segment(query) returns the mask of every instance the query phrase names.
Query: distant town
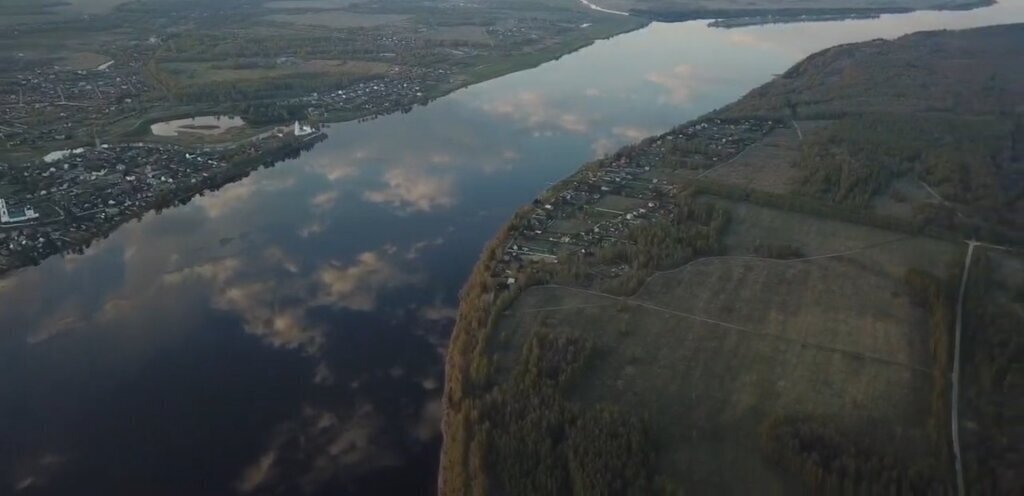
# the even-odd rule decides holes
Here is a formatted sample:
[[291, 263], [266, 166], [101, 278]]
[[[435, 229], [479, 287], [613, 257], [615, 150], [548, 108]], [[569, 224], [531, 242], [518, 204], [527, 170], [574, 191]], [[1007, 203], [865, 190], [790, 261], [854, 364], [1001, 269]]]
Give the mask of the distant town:
[[0, 163], [0, 272], [37, 263], [51, 255], [80, 250], [130, 219], [140, 217], [151, 210], [166, 208], [206, 190], [247, 175], [251, 170], [310, 146], [325, 137], [319, 130], [296, 122], [293, 127], [283, 127], [240, 145], [221, 149], [191, 149], [178, 145], [145, 143], [95, 146], [53, 153], [38, 161], [14, 165]]

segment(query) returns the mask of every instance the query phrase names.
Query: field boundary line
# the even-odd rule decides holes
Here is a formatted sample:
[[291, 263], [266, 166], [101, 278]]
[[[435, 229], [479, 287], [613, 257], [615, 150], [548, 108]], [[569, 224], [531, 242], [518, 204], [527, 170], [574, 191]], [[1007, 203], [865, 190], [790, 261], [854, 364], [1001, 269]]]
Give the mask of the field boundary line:
[[[535, 286], [530, 288], [547, 288], [564, 289], [611, 299], [617, 302], [622, 302], [699, 321], [716, 325], [730, 329], [756, 335], [763, 336], [821, 350], [864, 359], [919, 372], [931, 374], [932, 370], [928, 368], [906, 363], [862, 352], [810, 342], [782, 335], [749, 328], [739, 325], [667, 308], [647, 302], [636, 300], [630, 297], [621, 297], [575, 287], [552, 284]], [[585, 304], [583, 305], [572, 305], [554, 308], [559, 310], [568, 309], [601, 306], [603, 304]], [[519, 312], [505, 312], [510, 315], [529, 313], [530, 309]]]

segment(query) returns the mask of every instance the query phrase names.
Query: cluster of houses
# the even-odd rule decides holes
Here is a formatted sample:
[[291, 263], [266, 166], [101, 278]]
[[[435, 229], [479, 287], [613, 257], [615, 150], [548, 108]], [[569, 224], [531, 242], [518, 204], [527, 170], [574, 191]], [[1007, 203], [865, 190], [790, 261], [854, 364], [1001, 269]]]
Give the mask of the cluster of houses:
[[516, 274], [534, 263], [557, 263], [565, 256], [592, 255], [602, 248], [621, 244], [630, 244], [629, 233], [635, 226], [660, 219], [671, 218], [677, 209], [676, 197], [689, 181], [699, 176], [700, 172], [739, 155], [743, 150], [761, 140], [765, 135], [781, 123], [760, 120], [729, 121], [711, 119], [686, 125], [628, 148], [581, 170], [530, 206], [530, 214], [506, 244], [502, 259], [493, 276], [500, 279], [500, 287], [514, 284]]
[[[285, 139], [273, 138], [226, 149], [187, 150], [175, 145], [141, 143], [81, 148], [51, 155], [45, 159], [15, 166], [0, 163], [0, 184], [6, 196], [0, 200], [0, 271], [42, 259], [50, 255], [85, 245], [97, 236], [110, 231], [126, 221], [152, 209], [171, 206], [175, 201], [220, 184], [237, 175], [231, 165], [240, 159], [249, 158], [257, 165], [265, 160], [265, 148], [290, 143], [290, 128]], [[296, 122], [293, 131], [298, 145], [310, 147], [314, 139], [323, 136], [318, 130]]]
[[425, 88], [447, 83], [450, 79], [451, 73], [450, 69], [439, 67], [429, 69], [407, 68], [393, 70], [387, 76], [360, 81], [332, 92], [322, 93], [315, 93], [297, 100], [310, 106], [314, 113], [324, 113], [336, 110], [355, 113], [381, 115], [407, 108], [417, 104], [427, 103]]
[[38, 66], [26, 63], [30, 69], [14, 73], [0, 83], [0, 144], [9, 148], [34, 145], [85, 137], [78, 134], [91, 132], [90, 128], [81, 124], [117, 116], [132, 111], [140, 95], [147, 91], [147, 84], [142, 75], [143, 55], [126, 47], [120, 47], [118, 53], [118, 59], [109, 61], [87, 70], [73, 70], [57, 65]]

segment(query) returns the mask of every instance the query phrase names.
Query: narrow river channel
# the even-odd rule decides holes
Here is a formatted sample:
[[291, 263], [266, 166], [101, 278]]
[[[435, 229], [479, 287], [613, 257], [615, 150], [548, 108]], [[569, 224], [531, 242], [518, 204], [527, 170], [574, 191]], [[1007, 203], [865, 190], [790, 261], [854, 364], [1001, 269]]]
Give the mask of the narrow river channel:
[[971, 27], [1024, 20], [1024, 1], [1016, 0], [969, 12], [925, 12], [846, 22], [714, 29], [701, 22], [658, 24], [608, 40], [539, 67], [461, 90], [424, 108], [367, 122], [331, 125], [328, 140], [297, 159], [278, 164], [179, 207], [125, 226], [81, 255], [54, 258], [0, 280], [0, 492], [34, 486], [50, 494], [191, 494], [261, 493], [279, 489], [281, 494], [429, 494], [435, 486], [443, 354], [457, 303], [457, 292], [485, 242], [516, 208], [584, 162], [730, 102], [811, 53], [827, 46], [930, 29]]

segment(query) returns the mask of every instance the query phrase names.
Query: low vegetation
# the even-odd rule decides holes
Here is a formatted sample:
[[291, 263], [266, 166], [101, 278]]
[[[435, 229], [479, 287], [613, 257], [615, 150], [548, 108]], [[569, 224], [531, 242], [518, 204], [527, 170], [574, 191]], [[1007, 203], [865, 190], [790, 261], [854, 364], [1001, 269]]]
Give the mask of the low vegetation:
[[1020, 276], [1024, 266], [1024, 260], [1002, 252], [983, 249], [975, 252], [976, 259], [970, 274], [965, 305], [962, 365], [961, 426], [962, 452], [966, 484], [969, 494], [1019, 494], [1024, 492], [1024, 474], [1019, 470], [1024, 456], [1024, 432], [1021, 428], [1021, 419], [1024, 414], [1024, 337], [1024, 279]]
[[766, 423], [762, 435], [767, 457], [780, 466], [800, 476], [811, 494], [843, 496], [857, 496], [867, 494], [879, 494], [904, 496], [953, 494], [948, 482], [940, 476], [943, 467], [936, 464], [908, 465], [905, 461], [866, 446], [856, 438], [836, 432], [829, 421], [804, 418], [773, 418]]

